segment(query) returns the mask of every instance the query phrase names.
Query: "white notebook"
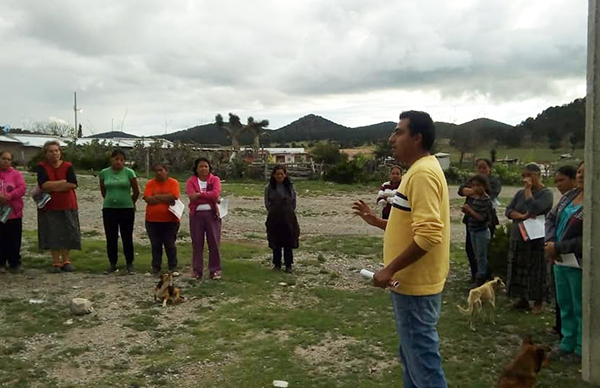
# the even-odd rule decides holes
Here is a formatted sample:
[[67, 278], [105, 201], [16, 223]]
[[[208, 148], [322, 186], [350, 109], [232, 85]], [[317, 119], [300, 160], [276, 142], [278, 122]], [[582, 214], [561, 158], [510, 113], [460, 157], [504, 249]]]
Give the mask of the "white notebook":
[[185, 205], [180, 199], [176, 199], [174, 204], [170, 206], [169, 207], [169, 211], [175, 215], [178, 219], [181, 219], [185, 209]]
[[218, 205], [219, 213], [221, 219], [225, 217], [228, 213], [228, 203], [229, 203], [228, 199], [221, 199], [221, 201]]
[[560, 255], [562, 260], [561, 262], [555, 260], [555, 264], [561, 266], [576, 268], [581, 268], [576, 258], [575, 254], [571, 253], [569, 254], [562, 254]]
[[525, 228], [528, 236], [530, 240], [534, 240], [545, 237], [545, 215], [541, 215], [534, 218], [526, 219], [528, 220], [523, 221], [523, 225]]

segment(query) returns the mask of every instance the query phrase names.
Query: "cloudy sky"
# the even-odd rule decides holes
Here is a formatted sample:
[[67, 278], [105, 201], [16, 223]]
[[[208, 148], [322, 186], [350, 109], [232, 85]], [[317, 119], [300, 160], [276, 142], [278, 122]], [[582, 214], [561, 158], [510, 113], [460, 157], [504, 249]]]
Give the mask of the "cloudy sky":
[[0, 0], [0, 124], [26, 128], [35, 121], [62, 120], [73, 122], [73, 94], [76, 90], [85, 134], [117, 130], [146, 135], [168, 132], [214, 121], [215, 113], [231, 113], [269, 120], [275, 129], [307, 114], [315, 113], [349, 127], [397, 119], [399, 111], [410, 109], [428, 110], [435, 120], [459, 123], [484, 116], [514, 125], [552, 105], [564, 104], [585, 95], [585, 68], [587, 25], [587, 1], [557, 0], [414, 0], [239, 0], [168, 0], [86, 1], [64, 0]]

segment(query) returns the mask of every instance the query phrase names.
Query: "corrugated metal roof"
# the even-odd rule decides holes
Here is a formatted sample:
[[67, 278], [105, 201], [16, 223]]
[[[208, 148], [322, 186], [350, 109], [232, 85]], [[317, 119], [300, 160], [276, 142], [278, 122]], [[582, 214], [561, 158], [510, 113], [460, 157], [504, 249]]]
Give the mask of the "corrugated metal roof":
[[0, 142], [15, 143], [19, 143], [21, 142], [17, 140], [10, 137], [4, 135], [0, 135]]
[[42, 148], [47, 141], [58, 141], [61, 146], [67, 146], [66, 139], [55, 136], [48, 135], [26, 134], [11, 134], [10, 136], [20, 142], [24, 146]]

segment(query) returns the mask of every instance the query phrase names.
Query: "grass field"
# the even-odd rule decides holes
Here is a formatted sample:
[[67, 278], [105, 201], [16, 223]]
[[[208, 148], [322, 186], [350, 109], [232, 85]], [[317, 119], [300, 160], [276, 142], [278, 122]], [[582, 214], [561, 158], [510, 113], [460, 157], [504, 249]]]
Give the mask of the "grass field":
[[[70, 343], [73, 333], [80, 330], [91, 335], [107, 324], [99, 318], [76, 318], [72, 327], [62, 324], [69, 318], [65, 288], [58, 287], [42, 290], [40, 285], [14, 292], [0, 285], [0, 386], [87, 387], [169, 387], [192, 386], [215, 387], [270, 387], [273, 380], [286, 380], [293, 387], [382, 387], [401, 386], [401, 368], [397, 360], [397, 340], [389, 293], [369, 286], [356, 273], [362, 266], [371, 265], [376, 268], [380, 262], [381, 238], [320, 236], [304, 241], [297, 253], [297, 271], [292, 275], [268, 270], [269, 253], [260, 239], [252, 238], [247, 242], [231, 241], [223, 243], [224, 280], [197, 282], [182, 278], [179, 282], [190, 302], [164, 310], [134, 292], [137, 283], [148, 282], [144, 275], [116, 277], [129, 282], [131, 306], [113, 318], [127, 334], [126, 339], [113, 345], [114, 356], [95, 366], [100, 377], [82, 384], [64, 382], [50, 372], [67, 364], [85, 371], [86, 359], [99, 350], [90, 345]], [[467, 292], [467, 266], [462, 247], [452, 246], [451, 273], [445, 291], [439, 328], [444, 366], [450, 387], [491, 387], [516, 351], [523, 335], [531, 334], [537, 342], [552, 345], [556, 338], [545, 333], [554, 318], [551, 312], [536, 316], [510, 311], [505, 296], [499, 297], [495, 327], [477, 320], [477, 332], [469, 331], [466, 318], [458, 313], [456, 304], [464, 305]], [[47, 276], [77, 278], [97, 288], [88, 291], [101, 316], [107, 316], [110, 305], [120, 301], [102, 290], [106, 277], [100, 273], [106, 266], [104, 242], [87, 235], [82, 250], [72, 256], [79, 273]], [[556, 362], [541, 372], [537, 387], [592, 387], [580, 381], [578, 366]], [[26, 232], [25, 257], [27, 268], [45, 270], [49, 259], [36, 250], [34, 232]], [[141, 272], [149, 269], [150, 255], [148, 247], [137, 245], [136, 267]], [[189, 263], [190, 247], [180, 243], [179, 254], [185, 264]], [[45, 304], [28, 304], [27, 298], [45, 298]], [[44, 348], [33, 352], [37, 340]], [[332, 263], [346, 263], [346, 267], [332, 267]], [[54, 342], [45, 342], [49, 336]]]
[[[577, 150], [565, 149], [552, 150], [549, 148], [535, 146], [530, 148], [523, 147], [519, 148], [497, 148], [496, 159], [513, 158], [518, 158], [522, 163], [533, 162], [559, 162], [560, 155], [568, 153], [572, 154], [573, 158], [577, 160], [582, 160], [583, 156], [583, 149], [575, 149]], [[450, 145], [439, 145], [436, 151], [450, 153], [451, 162], [458, 163], [460, 159], [460, 152]], [[491, 147], [483, 147], [472, 154], [472, 156], [465, 160], [466, 163], [479, 157], [490, 158]]]

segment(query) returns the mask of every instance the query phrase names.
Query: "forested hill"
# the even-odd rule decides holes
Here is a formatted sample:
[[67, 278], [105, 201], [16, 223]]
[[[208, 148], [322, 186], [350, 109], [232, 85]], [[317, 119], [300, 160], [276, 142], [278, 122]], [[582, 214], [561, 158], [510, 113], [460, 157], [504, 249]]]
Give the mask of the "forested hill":
[[106, 132], [87, 136], [89, 138], [96, 138], [100, 139], [109, 138], [137, 138], [138, 136], [127, 133], [120, 131], [108, 131], [110, 132]]
[[[351, 128], [341, 125], [317, 115], [310, 114], [280, 128], [268, 131], [269, 135], [263, 141], [266, 145], [273, 144], [287, 144], [295, 142], [304, 142], [324, 140], [336, 141], [345, 146], [359, 145], [368, 142], [375, 142], [388, 138], [396, 126], [395, 122], [388, 121], [361, 127]], [[229, 145], [230, 143], [225, 132], [220, 129], [213, 123], [194, 127], [169, 134], [160, 136], [172, 141], [194, 142], [204, 144], [214, 144]], [[436, 126], [439, 137], [449, 137], [456, 125], [442, 122], [437, 122]], [[253, 137], [249, 134], [243, 134], [242, 139], [242, 144], [251, 144]]]
[[586, 98], [577, 99], [568, 104], [548, 108], [539, 114], [534, 118], [530, 117], [516, 127], [518, 134], [526, 133], [530, 135], [532, 139], [538, 139], [543, 138], [547, 139], [551, 148], [558, 148], [567, 143], [574, 148], [579, 148], [583, 146], [585, 135], [585, 110]]
[[[500, 144], [512, 147], [521, 146], [525, 139], [547, 140], [551, 147], [557, 148], [570, 142], [576, 147], [582, 147], [585, 124], [585, 98], [560, 106], [550, 107], [533, 118], [528, 118], [516, 127], [486, 118], [479, 118], [459, 125], [443, 122], [436, 122], [437, 137], [441, 139], [454, 139], [460, 143], [462, 138], [484, 141], [495, 140]], [[265, 145], [326, 140], [336, 141], [343, 146], [355, 146], [368, 142], [376, 142], [388, 138], [397, 123], [391, 121], [353, 128], [344, 126], [317, 115], [310, 114], [278, 129], [268, 131], [269, 136], [261, 141]], [[225, 133], [213, 123], [194, 127], [166, 135], [158, 135], [173, 141], [194, 142], [202, 144], [212, 144], [229, 145], [230, 141]], [[252, 136], [248, 132], [242, 136], [242, 144], [252, 144]]]

